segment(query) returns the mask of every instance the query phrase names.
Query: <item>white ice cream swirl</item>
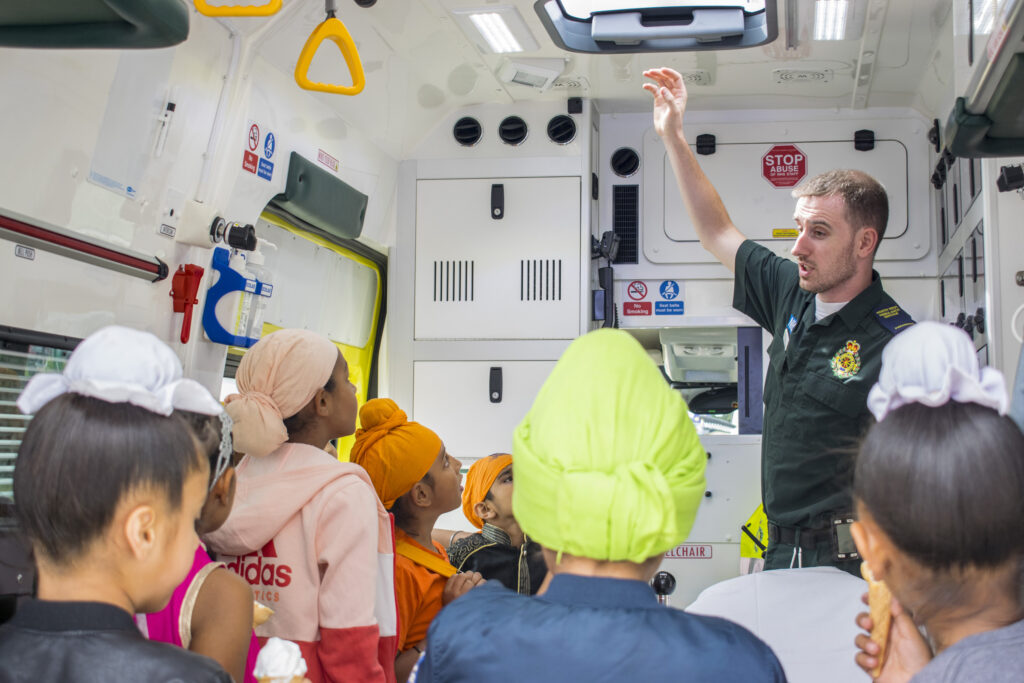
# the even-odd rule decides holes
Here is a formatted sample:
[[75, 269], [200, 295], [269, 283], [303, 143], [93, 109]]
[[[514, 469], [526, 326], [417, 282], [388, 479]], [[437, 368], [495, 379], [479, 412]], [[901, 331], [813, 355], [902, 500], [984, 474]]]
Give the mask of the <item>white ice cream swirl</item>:
[[307, 670], [307, 666], [301, 654], [299, 646], [293, 642], [275, 637], [271, 637], [259, 652], [254, 670], [254, 676], [259, 679], [266, 678], [282, 678], [287, 680], [293, 677], [303, 677]]

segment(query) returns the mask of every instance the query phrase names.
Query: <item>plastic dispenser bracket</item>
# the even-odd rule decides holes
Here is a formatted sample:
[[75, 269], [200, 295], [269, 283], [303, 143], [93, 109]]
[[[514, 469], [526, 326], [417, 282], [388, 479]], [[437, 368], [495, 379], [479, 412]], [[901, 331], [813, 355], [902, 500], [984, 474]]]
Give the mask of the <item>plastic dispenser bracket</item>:
[[216, 315], [217, 304], [222, 298], [234, 292], [241, 292], [258, 295], [262, 285], [258, 280], [247, 278], [230, 266], [230, 251], [223, 247], [216, 247], [213, 251], [212, 266], [218, 276], [216, 283], [208, 289], [204, 306], [202, 322], [205, 333], [212, 342], [248, 348], [254, 345], [259, 339], [235, 335], [226, 330]]
[[170, 295], [173, 301], [173, 313], [180, 313], [184, 315], [180, 337], [181, 344], [188, 343], [191, 331], [193, 306], [198, 303], [197, 293], [205, 271], [202, 267], [192, 264], [181, 264], [172, 278], [172, 284]]
[[[344, 24], [336, 16], [336, 0], [325, 0], [326, 19], [313, 30], [302, 49], [297, 61], [294, 76], [298, 85], [304, 89], [342, 95], [354, 96], [360, 93], [365, 86], [365, 75], [355, 43]], [[338, 46], [347, 64], [352, 80], [352, 86], [334, 85], [311, 81], [307, 75], [315, 54], [320, 46], [326, 40], [331, 40]]]

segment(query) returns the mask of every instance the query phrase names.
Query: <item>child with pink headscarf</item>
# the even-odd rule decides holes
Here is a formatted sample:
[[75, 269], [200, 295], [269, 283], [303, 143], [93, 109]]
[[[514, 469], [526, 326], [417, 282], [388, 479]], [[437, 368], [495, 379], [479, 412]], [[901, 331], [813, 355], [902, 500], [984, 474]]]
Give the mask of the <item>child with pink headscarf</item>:
[[365, 471], [357, 465], [340, 462], [323, 451], [329, 440], [354, 433], [357, 404], [354, 387], [348, 380], [348, 365], [336, 346], [323, 336], [305, 330], [281, 330], [264, 337], [245, 354], [235, 376], [239, 392], [226, 398], [226, 410], [233, 420], [235, 450], [247, 454], [238, 467], [235, 506], [225, 525], [205, 538], [225, 563], [251, 584], [255, 598], [276, 611], [256, 632], [262, 642], [273, 636], [298, 643], [308, 667], [307, 677], [314, 682], [393, 681], [397, 625], [394, 586], [394, 543], [389, 515], [381, 504]]

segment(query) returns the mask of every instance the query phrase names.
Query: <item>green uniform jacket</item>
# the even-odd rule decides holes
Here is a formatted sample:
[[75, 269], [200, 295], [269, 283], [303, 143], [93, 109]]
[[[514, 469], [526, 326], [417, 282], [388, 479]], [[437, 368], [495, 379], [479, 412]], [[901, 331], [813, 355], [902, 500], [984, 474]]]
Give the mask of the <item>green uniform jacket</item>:
[[867, 394], [879, 376], [883, 346], [900, 330], [914, 323], [883, 290], [878, 274], [874, 271], [871, 284], [839, 311], [815, 323], [815, 295], [799, 288], [798, 265], [749, 240], [741, 244], [736, 257], [733, 307], [749, 316], [774, 336], [768, 350], [770, 359], [764, 391], [765, 408], [762, 443], [762, 495], [767, 519], [781, 526], [808, 528], [823, 527], [831, 513], [851, 513], [852, 464], [857, 441], [872, 419], [866, 405]]

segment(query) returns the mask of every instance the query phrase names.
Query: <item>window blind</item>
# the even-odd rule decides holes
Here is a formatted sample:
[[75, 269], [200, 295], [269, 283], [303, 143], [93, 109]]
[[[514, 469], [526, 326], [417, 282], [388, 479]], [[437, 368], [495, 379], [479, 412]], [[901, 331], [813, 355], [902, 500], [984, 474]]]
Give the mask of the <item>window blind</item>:
[[0, 340], [0, 501], [13, 501], [13, 476], [16, 465], [17, 452], [31, 416], [22, 414], [18, 409], [16, 403], [18, 396], [34, 374], [49, 372], [60, 373], [63, 369], [72, 351], [48, 346]]

